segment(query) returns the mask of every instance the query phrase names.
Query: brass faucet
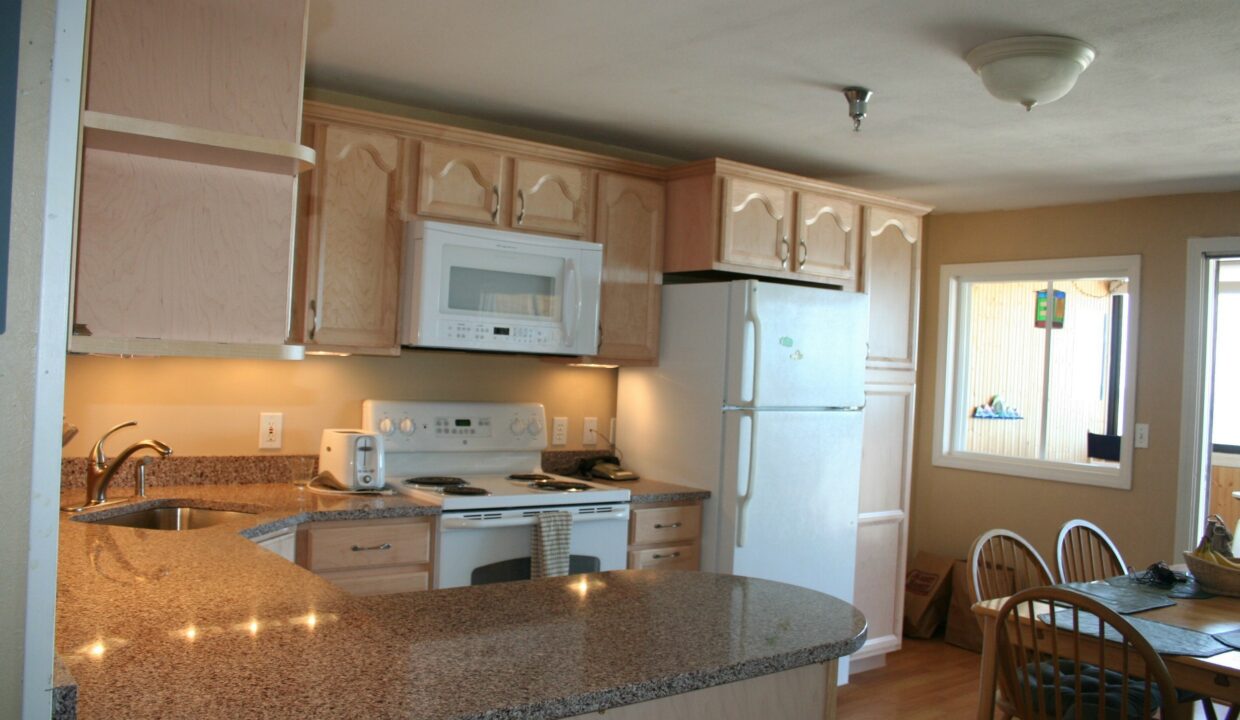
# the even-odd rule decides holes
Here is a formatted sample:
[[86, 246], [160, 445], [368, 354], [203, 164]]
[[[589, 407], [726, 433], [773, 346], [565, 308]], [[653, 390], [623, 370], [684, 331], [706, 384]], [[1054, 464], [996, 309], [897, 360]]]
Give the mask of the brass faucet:
[[172, 448], [157, 440], [144, 439], [134, 443], [124, 449], [110, 463], [104, 452], [104, 443], [110, 435], [121, 429], [137, 425], [136, 421], [130, 421], [116, 425], [106, 432], [96, 443], [87, 459], [86, 502], [80, 506], [65, 506], [62, 510], [75, 512], [109, 503], [106, 497], [107, 490], [118, 468], [132, 455], [142, 450], [151, 450], [165, 457], [172, 455]]

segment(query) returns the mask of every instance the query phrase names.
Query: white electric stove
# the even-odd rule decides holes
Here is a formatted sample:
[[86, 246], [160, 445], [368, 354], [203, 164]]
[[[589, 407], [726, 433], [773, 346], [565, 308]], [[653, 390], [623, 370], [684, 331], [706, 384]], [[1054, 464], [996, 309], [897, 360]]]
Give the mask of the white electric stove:
[[630, 492], [626, 489], [541, 472], [541, 453], [547, 446], [545, 412], [540, 404], [444, 403], [366, 400], [363, 405], [363, 428], [382, 435], [387, 485], [402, 494], [442, 507], [436, 556], [434, 587], [443, 588], [529, 578], [531, 533], [539, 512], [570, 511], [573, 521], [570, 548], [570, 573], [624, 569], [626, 560]]

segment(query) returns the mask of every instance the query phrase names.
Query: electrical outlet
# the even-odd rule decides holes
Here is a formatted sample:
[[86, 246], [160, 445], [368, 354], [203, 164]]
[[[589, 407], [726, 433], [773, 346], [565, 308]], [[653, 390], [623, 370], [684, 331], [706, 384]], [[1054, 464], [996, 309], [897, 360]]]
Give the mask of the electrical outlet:
[[553, 417], [553, 423], [551, 444], [555, 446], [562, 446], [567, 444], [567, 439], [568, 421], [567, 417]]
[[1149, 442], [1149, 425], [1144, 423], [1137, 423], [1134, 428], [1135, 430], [1134, 447], [1143, 449], [1148, 448]]
[[583, 425], [582, 445], [587, 446], [593, 446], [597, 444], [598, 440], [598, 419], [595, 417], [585, 417]]
[[283, 414], [278, 412], [262, 412], [260, 416], [259, 449], [282, 449], [282, 426]]

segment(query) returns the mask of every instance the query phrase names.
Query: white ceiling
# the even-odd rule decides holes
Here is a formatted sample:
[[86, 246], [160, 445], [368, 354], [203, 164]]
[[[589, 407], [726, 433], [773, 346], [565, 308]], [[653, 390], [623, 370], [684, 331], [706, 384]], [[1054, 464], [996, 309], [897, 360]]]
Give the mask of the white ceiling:
[[[307, 81], [310, 85], [608, 143], [689, 161], [715, 155], [934, 203], [940, 211], [967, 211], [1071, 203], [1147, 195], [1240, 189], [1240, 2], [1231, 0], [854, 0], [310, 0]], [[1077, 37], [1097, 47], [1098, 58], [1068, 97], [1030, 112], [989, 97], [962, 57], [978, 43], [1018, 34], [1059, 34]], [[856, 83], [876, 92], [861, 133], [853, 134], [840, 88]]]

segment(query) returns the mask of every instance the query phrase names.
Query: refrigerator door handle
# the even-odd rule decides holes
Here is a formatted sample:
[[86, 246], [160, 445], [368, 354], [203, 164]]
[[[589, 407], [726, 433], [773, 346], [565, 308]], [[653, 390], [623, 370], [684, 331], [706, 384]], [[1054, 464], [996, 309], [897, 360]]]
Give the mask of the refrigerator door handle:
[[752, 370], [751, 393], [751, 400], [748, 404], [749, 407], [759, 407], [759, 384], [760, 378], [762, 322], [758, 310], [758, 282], [751, 283], [747, 306], [746, 321], [753, 326], [753, 353], [751, 366]]
[[738, 548], [744, 546], [746, 535], [746, 523], [747, 505], [752, 499], [755, 486], [757, 465], [758, 437], [758, 414], [750, 410], [741, 410], [751, 419], [749, 458], [747, 475], [744, 494], [740, 494], [738, 490], [736, 544]]

